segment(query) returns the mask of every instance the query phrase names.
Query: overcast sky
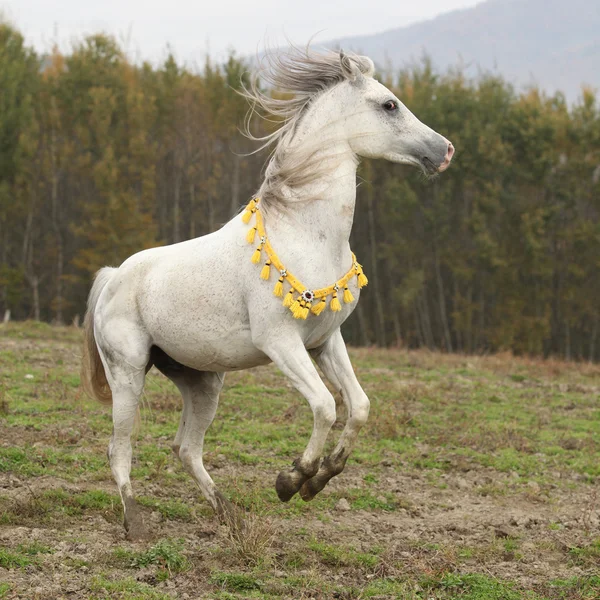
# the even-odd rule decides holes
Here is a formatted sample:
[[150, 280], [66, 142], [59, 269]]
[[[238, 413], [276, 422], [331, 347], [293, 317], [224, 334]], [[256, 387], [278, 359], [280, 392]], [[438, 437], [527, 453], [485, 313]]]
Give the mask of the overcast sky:
[[220, 60], [234, 47], [239, 54], [252, 54], [267, 41], [271, 45], [283, 45], [286, 36], [296, 43], [305, 44], [312, 35], [318, 33], [316, 42], [344, 36], [375, 33], [432, 17], [444, 12], [477, 4], [477, 0], [298, 0], [294, 2], [271, 0], [101, 0], [94, 2], [82, 0], [0, 0], [0, 12], [26, 36], [27, 42], [40, 50], [48, 50], [56, 40], [63, 50], [68, 50], [72, 40], [86, 34], [103, 31], [116, 35], [125, 45], [131, 57], [160, 61], [166, 54], [165, 48], [170, 45], [179, 60], [191, 63], [201, 63], [208, 49], [215, 59]]

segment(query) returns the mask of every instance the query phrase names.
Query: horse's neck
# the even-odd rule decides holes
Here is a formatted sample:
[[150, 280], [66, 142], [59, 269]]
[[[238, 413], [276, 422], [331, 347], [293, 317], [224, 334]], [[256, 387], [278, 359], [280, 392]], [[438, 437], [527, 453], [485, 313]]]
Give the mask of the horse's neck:
[[333, 267], [337, 273], [347, 269], [350, 259], [350, 251], [349, 240], [353, 222], [356, 194], [356, 162], [352, 159], [339, 165], [336, 170], [329, 175], [324, 182], [315, 181], [311, 186], [316, 186], [314, 190], [307, 190], [311, 195], [313, 191], [319, 192], [314, 199], [307, 200], [290, 198], [282, 211], [276, 211], [268, 214], [266, 219], [268, 234], [275, 248], [286, 247], [295, 254], [300, 252], [305, 259], [312, 258], [311, 262]]
[[325, 259], [336, 263], [347, 262], [349, 253], [349, 240], [353, 222], [356, 196], [356, 179], [357, 161], [346, 142], [331, 143], [332, 132], [323, 133], [327, 128], [320, 127], [319, 123], [323, 123], [323, 118], [314, 118], [304, 123], [296, 138], [290, 146], [289, 152], [302, 151], [302, 144], [309, 144], [311, 148], [320, 148], [317, 152], [318, 163], [326, 167], [330, 163], [331, 169], [325, 168], [320, 176], [300, 189], [289, 190], [289, 196], [285, 201], [285, 208], [279, 218], [272, 219], [270, 229], [275, 229], [275, 236], [281, 239], [285, 236], [287, 244], [293, 241], [310, 248], [310, 253], [319, 254]]

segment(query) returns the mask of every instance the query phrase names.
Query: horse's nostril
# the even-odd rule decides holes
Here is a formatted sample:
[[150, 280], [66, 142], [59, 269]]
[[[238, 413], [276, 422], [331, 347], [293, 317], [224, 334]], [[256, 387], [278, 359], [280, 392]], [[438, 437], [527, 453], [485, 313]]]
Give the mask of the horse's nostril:
[[451, 160], [455, 151], [454, 147], [451, 142], [448, 145], [447, 154], [446, 156], [447, 160]]

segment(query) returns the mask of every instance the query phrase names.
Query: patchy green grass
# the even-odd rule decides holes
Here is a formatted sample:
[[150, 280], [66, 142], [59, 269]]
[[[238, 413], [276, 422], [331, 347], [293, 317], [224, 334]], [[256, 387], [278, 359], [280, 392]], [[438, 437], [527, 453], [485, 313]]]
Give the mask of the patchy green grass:
[[188, 560], [182, 552], [183, 548], [183, 540], [161, 540], [145, 551], [135, 551], [121, 548], [117, 548], [113, 553], [115, 559], [124, 563], [124, 566], [131, 568], [136, 568], [152, 566], [158, 567], [157, 576], [158, 580], [163, 580], [175, 574], [190, 568], [190, 564]]
[[137, 582], [132, 578], [127, 578], [119, 580], [112, 580], [105, 576], [97, 576], [92, 582], [90, 586], [91, 595], [90, 600], [120, 599], [125, 600], [169, 600], [173, 597], [170, 594], [162, 593], [155, 590], [149, 585]]
[[46, 554], [50, 554], [54, 551], [46, 546], [37, 542], [33, 542], [29, 544], [20, 544], [12, 551], [5, 548], [0, 548], [0, 567], [7, 569], [22, 568], [39, 562], [39, 555]]
[[[291, 465], [305, 447], [312, 431], [312, 416], [306, 403], [273, 366], [228, 375], [219, 410], [205, 441], [205, 464], [220, 489], [239, 506], [239, 520], [221, 526], [170, 448], [180, 418], [181, 399], [173, 384], [152, 370], [147, 377], [139, 433], [134, 437], [132, 480], [151, 538], [144, 543], [127, 543], [121, 528], [122, 510], [105, 454], [112, 423], [109, 410], [83, 396], [79, 383], [80, 330], [31, 323], [0, 325], [0, 525], [3, 531], [0, 553], [0, 598], [32, 598], [27, 583], [33, 573], [47, 597], [167, 599], [187, 593], [190, 598], [340, 599], [386, 598], [452, 600], [592, 600], [600, 597], [597, 485], [600, 481], [600, 367], [502, 356], [475, 357], [392, 350], [350, 350], [355, 370], [372, 403], [371, 414], [345, 470], [312, 502], [306, 503], [296, 496], [287, 504], [279, 503], [273, 485], [278, 471]], [[342, 424], [330, 436], [328, 450], [334, 446]]]
[[574, 547], [570, 549], [570, 555], [575, 564], [582, 566], [593, 566], [600, 567], [600, 538], [598, 538], [585, 545]]

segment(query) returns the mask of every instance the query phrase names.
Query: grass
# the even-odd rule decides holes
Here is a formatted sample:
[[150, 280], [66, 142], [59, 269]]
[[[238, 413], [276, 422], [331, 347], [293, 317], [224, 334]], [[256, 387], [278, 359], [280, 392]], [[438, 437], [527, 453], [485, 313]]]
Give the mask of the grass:
[[211, 577], [211, 582], [223, 589], [238, 592], [243, 592], [257, 590], [261, 590], [261, 582], [251, 575], [244, 573], [235, 573], [215, 572]]
[[99, 576], [94, 578], [90, 586], [91, 595], [90, 600], [110, 599], [135, 600], [169, 600], [173, 597], [168, 594], [159, 592], [153, 589], [152, 586], [138, 582], [131, 578], [127, 578], [119, 580], [112, 580], [104, 576]]
[[39, 563], [39, 555], [46, 554], [50, 554], [54, 551], [47, 546], [34, 542], [26, 545], [21, 544], [17, 546], [15, 550], [12, 551], [5, 548], [0, 548], [0, 567], [7, 569], [23, 568], [33, 564]]
[[124, 563], [127, 568], [139, 568], [153, 566], [158, 567], [157, 576], [159, 580], [163, 580], [187, 569], [190, 568], [190, 563], [183, 553], [183, 540], [166, 540], [160, 540], [160, 541], [145, 551], [135, 551], [121, 548], [117, 548], [113, 553], [116, 560]]
[[233, 553], [244, 565], [255, 567], [262, 565], [266, 567], [270, 565], [272, 557], [271, 549], [276, 534], [273, 521], [267, 516], [262, 514], [258, 506], [251, 507], [248, 512], [233, 504], [231, 509], [225, 514], [225, 523], [227, 530], [227, 542]]
[[[220, 489], [238, 506], [229, 522], [220, 526], [202, 496], [169, 448], [178, 424], [182, 399], [169, 381], [152, 371], [147, 378], [140, 433], [135, 437], [132, 479], [152, 539], [134, 545], [123, 540], [121, 504], [105, 456], [111, 429], [110, 411], [82, 396], [78, 376], [79, 330], [28, 323], [0, 326], [0, 479], [0, 524], [5, 532], [0, 549], [0, 597], [27, 597], [27, 579], [33, 574], [56, 598], [68, 595], [62, 588], [74, 584], [80, 597], [165, 599], [185, 593], [191, 598], [338, 598], [350, 600], [368, 598], [502, 600], [589, 600], [600, 597], [597, 484], [600, 480], [600, 367], [505, 356], [478, 357], [366, 349], [350, 351], [357, 374], [372, 402], [371, 414], [344, 472], [309, 504], [296, 497], [286, 504], [279, 503], [273, 485], [278, 470], [288, 467], [308, 443], [313, 421], [306, 403], [272, 366], [228, 375], [216, 419], [205, 440], [205, 464]], [[335, 509], [342, 497], [348, 501], [349, 511]], [[340, 433], [338, 427], [330, 438], [329, 450]]]

